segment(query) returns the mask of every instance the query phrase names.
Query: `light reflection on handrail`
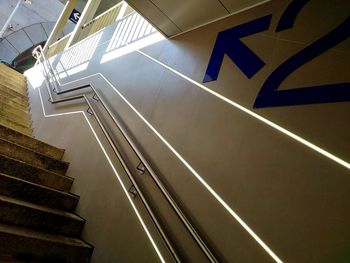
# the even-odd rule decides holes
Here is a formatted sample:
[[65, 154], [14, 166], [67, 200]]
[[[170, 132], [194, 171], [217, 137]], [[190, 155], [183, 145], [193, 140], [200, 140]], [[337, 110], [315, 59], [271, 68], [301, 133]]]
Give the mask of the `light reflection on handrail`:
[[[105, 136], [121, 164], [122, 164], [123, 168], [132, 184], [135, 188], [147, 212], [150, 216], [161, 236], [174, 259], [175, 262], [182, 262], [176, 251], [170, 241], [166, 233], [159, 222], [139, 187], [126, 163], [117, 147], [115, 145], [110, 135], [107, 130], [104, 126], [98, 115], [94, 109], [86, 94], [82, 94], [75, 96], [68, 97], [60, 99], [54, 99], [52, 93], [50, 86], [50, 77], [47, 81], [47, 88], [50, 100], [50, 102], [54, 104], [75, 100], [80, 99], [84, 99], [88, 105], [92, 112]], [[91, 85], [85, 85], [67, 91], [60, 92], [56, 90], [56, 94], [61, 94], [87, 88], [91, 88], [92, 90], [108, 113], [110, 116], [111, 113], [107, 106], [104, 103], [96, 89]], [[33, 50], [33, 56], [41, 62], [40, 59], [45, 58], [40, 45]], [[45, 78], [49, 77], [47, 73], [51, 70], [46, 70], [45, 63], [40, 63], [44, 71]]]
[[[55, 88], [55, 93], [59, 95], [87, 88], [91, 88], [94, 93], [97, 96], [103, 107], [111, 118], [120, 131], [123, 136], [126, 140], [130, 147], [145, 167], [158, 187], [181, 221], [210, 262], [219, 262], [194, 227], [190, 222], [166, 188], [141, 152], [131, 138], [126, 130], [118, 119], [114, 116], [106, 105], [106, 103], [92, 84], [89, 84], [62, 91]], [[102, 123], [85, 94], [65, 98], [57, 100], [53, 99], [50, 88], [48, 88], [51, 103], [54, 104], [84, 98], [87, 103], [94, 114], [98, 123], [122, 165], [132, 183], [135, 187], [139, 195], [162, 237], [174, 258], [177, 262], [181, 262], [180, 258], [177, 254], [166, 234], [158, 221], [151, 208], [148, 204], [139, 187], [117, 147], [114, 144], [108, 132], [105, 128]], [[35, 58], [40, 59], [39, 51], [42, 51], [41, 46], [38, 46], [33, 52]], [[49, 71], [53, 72], [50, 62], [45, 57], [43, 53], [41, 53], [44, 60], [50, 69]], [[55, 74], [53, 77], [53, 82], [58, 83]], [[42, 63], [44, 70], [46, 75], [47, 70], [45, 70], [45, 63]]]

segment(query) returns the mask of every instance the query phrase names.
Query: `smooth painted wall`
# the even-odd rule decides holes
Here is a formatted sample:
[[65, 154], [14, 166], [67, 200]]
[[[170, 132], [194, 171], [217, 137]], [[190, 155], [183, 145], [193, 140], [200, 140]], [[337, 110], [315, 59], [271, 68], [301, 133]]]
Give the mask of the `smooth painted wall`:
[[[281, 64], [296, 53], [331, 31], [349, 17], [350, 6], [348, 0], [320, 1], [312, 0], [301, 9], [291, 29], [275, 32], [279, 20], [291, 0], [269, 2], [173, 38], [162, 41], [137, 51], [112, 59], [113, 51], [107, 49], [117, 25], [113, 25], [71, 48], [70, 57], [60, 54], [52, 61], [57, 67], [64, 68], [69, 75], [61, 74], [60, 82], [65, 83], [85, 77], [67, 86], [91, 82], [102, 92], [109, 105], [123, 120], [165, 183], [222, 262], [274, 262], [273, 258], [267, 252], [237, 219], [239, 217], [283, 262], [348, 262], [350, 258], [350, 175], [349, 171], [350, 149], [350, 128], [349, 121], [350, 105], [348, 101], [261, 108], [254, 109], [253, 104], [265, 80]], [[272, 19], [268, 30], [242, 38], [242, 42], [264, 61], [265, 66], [252, 77], [248, 79], [229, 58], [225, 55], [217, 81], [202, 83], [218, 32], [272, 13]], [[350, 82], [350, 41], [348, 38], [300, 67], [282, 82], [280, 90], [302, 87]], [[112, 84], [145, 119], [140, 118], [111, 86]], [[95, 75], [100, 72], [110, 83]], [[285, 129], [283, 134], [275, 124]], [[172, 146], [172, 152], [164, 142]], [[99, 239], [105, 238], [101, 232]], [[71, 134], [79, 133], [72, 129]]]

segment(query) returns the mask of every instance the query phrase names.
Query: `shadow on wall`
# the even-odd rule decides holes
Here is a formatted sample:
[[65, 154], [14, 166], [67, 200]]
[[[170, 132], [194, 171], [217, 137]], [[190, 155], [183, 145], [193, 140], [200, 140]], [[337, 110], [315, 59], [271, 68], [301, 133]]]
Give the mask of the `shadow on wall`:
[[103, 33], [103, 31], [101, 31], [88, 38], [84, 40], [73, 46], [66, 51], [59, 54], [52, 58], [51, 58], [53, 66], [57, 73], [60, 78], [63, 78], [81, 71], [84, 71], [88, 66], [91, 59], [95, 52], [96, 48], [100, 45], [100, 41]]

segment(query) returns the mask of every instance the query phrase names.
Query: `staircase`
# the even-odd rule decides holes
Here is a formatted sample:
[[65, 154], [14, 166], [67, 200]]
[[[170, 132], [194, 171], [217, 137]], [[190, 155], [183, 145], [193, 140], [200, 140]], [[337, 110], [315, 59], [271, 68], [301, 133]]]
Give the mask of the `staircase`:
[[0, 125], [3, 125], [30, 136], [32, 134], [31, 121], [31, 117], [29, 111], [29, 107], [27, 91], [27, 85], [25, 76], [10, 68], [3, 64], [0, 64]]
[[[65, 150], [54, 147], [28, 136], [32, 134], [30, 116], [28, 110], [28, 99], [21, 86], [25, 80], [22, 75], [0, 65], [0, 178], [0, 263], [41, 262], [80, 263], [89, 262], [93, 249], [90, 245], [79, 239], [86, 221], [74, 213], [80, 197], [69, 193], [74, 179], [65, 175], [69, 164], [61, 160]], [[9, 78], [6, 71], [16, 76], [20, 75], [20, 78]]]

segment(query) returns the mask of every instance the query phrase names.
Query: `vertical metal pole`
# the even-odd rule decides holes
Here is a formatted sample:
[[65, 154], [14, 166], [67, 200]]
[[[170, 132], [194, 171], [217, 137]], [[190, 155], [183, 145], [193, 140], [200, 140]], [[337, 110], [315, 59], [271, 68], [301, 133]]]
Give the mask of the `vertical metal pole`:
[[74, 8], [76, 4], [77, 0], [68, 0], [65, 6], [50, 35], [46, 42], [46, 43], [43, 49], [43, 53], [46, 55], [50, 45], [54, 43], [58, 38], [63, 29], [67, 22], [70, 15]]
[[88, 0], [82, 13], [72, 33], [69, 38], [65, 47], [65, 50], [78, 41], [81, 32], [85, 23], [93, 18], [101, 1], [102, 0]]
[[15, 8], [14, 9], [8, 18], [0, 32], [0, 38], [2, 38], [10, 23], [17, 10], [21, 4], [22, 2], [22, 0], [18, 0], [18, 1]]

